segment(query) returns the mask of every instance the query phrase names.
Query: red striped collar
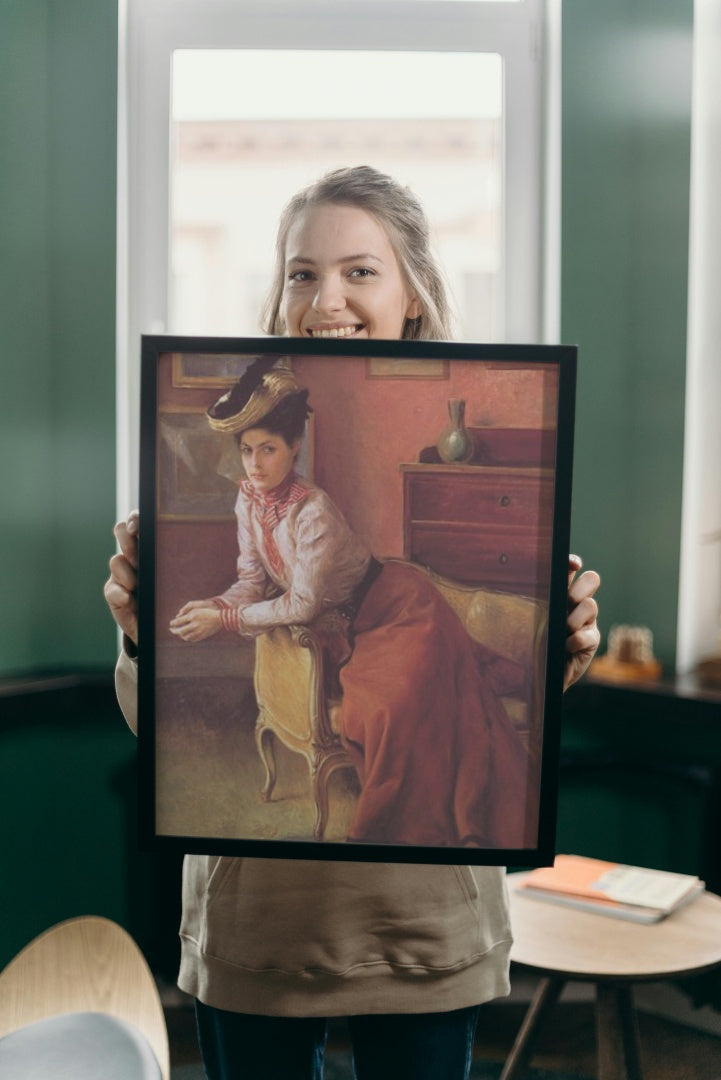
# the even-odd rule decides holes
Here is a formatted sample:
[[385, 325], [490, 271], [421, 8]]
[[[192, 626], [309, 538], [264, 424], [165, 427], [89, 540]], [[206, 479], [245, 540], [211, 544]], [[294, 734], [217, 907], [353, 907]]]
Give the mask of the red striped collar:
[[261, 511], [270, 512], [275, 510], [279, 518], [283, 517], [289, 506], [301, 500], [308, 494], [309, 488], [304, 480], [292, 470], [287, 477], [276, 487], [265, 493], [259, 492], [251, 482], [246, 479], [241, 481], [240, 486], [243, 493], [249, 496]]

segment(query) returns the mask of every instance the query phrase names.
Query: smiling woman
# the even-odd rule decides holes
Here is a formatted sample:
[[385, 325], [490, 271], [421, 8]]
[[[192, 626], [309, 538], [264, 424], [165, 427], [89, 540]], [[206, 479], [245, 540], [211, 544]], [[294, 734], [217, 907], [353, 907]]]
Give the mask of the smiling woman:
[[298, 336], [372, 337], [382, 339], [450, 339], [450, 313], [441, 274], [431, 254], [429, 230], [423, 208], [414, 194], [374, 168], [362, 166], [335, 170], [294, 196], [285, 208], [278, 229], [274, 280], [266, 307], [264, 326], [268, 333]]
[[[468, 1076], [478, 1004], [508, 992], [509, 924], [503, 872], [495, 865], [425, 867], [395, 863], [193, 856], [184, 863], [181, 987], [196, 998], [201, 1047], [208, 1075], [241, 1074], [260, 1080], [292, 1075], [321, 1076], [327, 1014], [374, 1022], [352, 1032], [358, 1080], [439, 1080], [442, 1075]], [[312, 624], [323, 609], [338, 616], [339, 671], [343, 692], [337, 724], [357, 762], [359, 792], [343, 853], [361, 850], [352, 841], [410, 847], [432, 843], [454, 859], [456, 847], [469, 855], [527, 849], [526, 805], [536, 815], [537, 770], [530, 768], [531, 754], [504, 712], [500, 697], [515, 673], [483, 646], [479, 652], [459, 617], [422, 571], [407, 562], [376, 559], [324, 489], [291, 474], [267, 494], [243, 482], [236, 503], [238, 558], [236, 578], [220, 597], [209, 594], [185, 624], [210, 637], [216, 626], [250, 638], [282, 626]], [[384, 293], [390, 302], [387, 322], [356, 309], [346, 294], [336, 298], [331, 324], [363, 327], [369, 338], [393, 324], [405, 336], [434, 337], [445, 313], [439, 271], [421, 278], [422, 259], [432, 263], [411, 197], [389, 178], [360, 169], [352, 178], [366, 191], [372, 179], [407, 205], [408, 229], [352, 192], [323, 200], [337, 225], [337, 209], [354, 206], [384, 227], [397, 258], [387, 293], [380, 277], [343, 278], [335, 267], [377, 271], [375, 261], [342, 261], [359, 250], [331, 230], [325, 231], [332, 258], [319, 249], [292, 252], [334, 271], [337, 288]], [[281, 396], [296, 401], [310, 387], [288, 368], [256, 369], [257, 381], [222, 409], [223, 431], [272, 430]], [[575, 558], [569, 567], [566, 685], [580, 677], [599, 643], [593, 594], [599, 579], [590, 572], [575, 578], [580, 565]], [[122, 553], [112, 559], [105, 595], [119, 624], [137, 644], [138, 518], [115, 527]], [[130, 649], [118, 663], [118, 689], [129, 723], [135, 725], [137, 675]], [[274, 319], [290, 311], [292, 284], [287, 281], [286, 240], [294, 220], [288, 216], [278, 258]], [[340, 345], [297, 339], [301, 353]], [[362, 342], [361, 352], [388, 350], [389, 342]], [[366, 239], [359, 254], [384, 258]], [[275, 342], [283, 357], [293, 350], [288, 337]], [[295, 208], [305, 221], [310, 199]], [[298, 432], [286, 432], [289, 450]], [[340, 439], [334, 452], [348, 452]]]

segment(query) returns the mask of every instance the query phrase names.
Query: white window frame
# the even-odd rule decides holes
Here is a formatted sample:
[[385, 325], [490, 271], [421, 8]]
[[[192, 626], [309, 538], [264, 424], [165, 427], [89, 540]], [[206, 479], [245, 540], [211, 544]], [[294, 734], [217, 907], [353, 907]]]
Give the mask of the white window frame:
[[169, 155], [171, 62], [175, 49], [341, 49], [482, 52], [498, 52], [504, 59], [504, 114], [506, 122], [504, 227], [506, 320], [502, 340], [520, 342], [557, 341], [559, 320], [560, 240], [559, 186], [560, 164], [559, 74], [560, 0], [520, 0], [516, 3], [488, 0], [248, 0], [119, 0], [117, 411], [118, 512], [122, 515], [137, 502], [139, 427], [139, 357], [141, 333], [164, 333], [167, 326], [169, 261]]
[[718, 199], [718, 185], [721, 178], [721, 149], [718, 138], [719, 122], [718, 65], [721, 54], [721, 0], [696, 0], [694, 12], [688, 317], [686, 373], [683, 495], [678, 610], [676, 671], [680, 676], [692, 672], [698, 662], [721, 653], [721, 486], [718, 475], [721, 468], [721, 430], [717, 413], [721, 399], [721, 367], [718, 355], [721, 318], [717, 292], [721, 284], [721, 255], [718, 244], [721, 215]]

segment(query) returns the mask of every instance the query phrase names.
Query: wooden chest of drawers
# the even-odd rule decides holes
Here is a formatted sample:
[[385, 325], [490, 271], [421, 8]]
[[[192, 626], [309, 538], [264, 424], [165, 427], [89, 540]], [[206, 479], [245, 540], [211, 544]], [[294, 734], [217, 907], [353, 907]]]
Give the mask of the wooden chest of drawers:
[[403, 465], [404, 557], [461, 582], [482, 585], [528, 595], [544, 595], [548, 586], [552, 537], [554, 474], [552, 469], [536, 467], [413, 464]]

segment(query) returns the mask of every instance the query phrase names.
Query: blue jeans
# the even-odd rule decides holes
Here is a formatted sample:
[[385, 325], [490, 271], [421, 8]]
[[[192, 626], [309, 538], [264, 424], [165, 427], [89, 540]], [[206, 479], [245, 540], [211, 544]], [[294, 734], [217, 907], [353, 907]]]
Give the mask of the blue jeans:
[[[224, 1011], [195, 1002], [200, 1049], [208, 1080], [321, 1080], [328, 1022], [323, 1018], [290, 1018], [249, 1015]], [[354, 1070], [357, 1080], [467, 1080], [471, 1065], [474, 1034], [479, 1010], [478, 1006], [450, 1012], [440, 1013], [353, 1016], [348, 1019], [353, 1051]]]

